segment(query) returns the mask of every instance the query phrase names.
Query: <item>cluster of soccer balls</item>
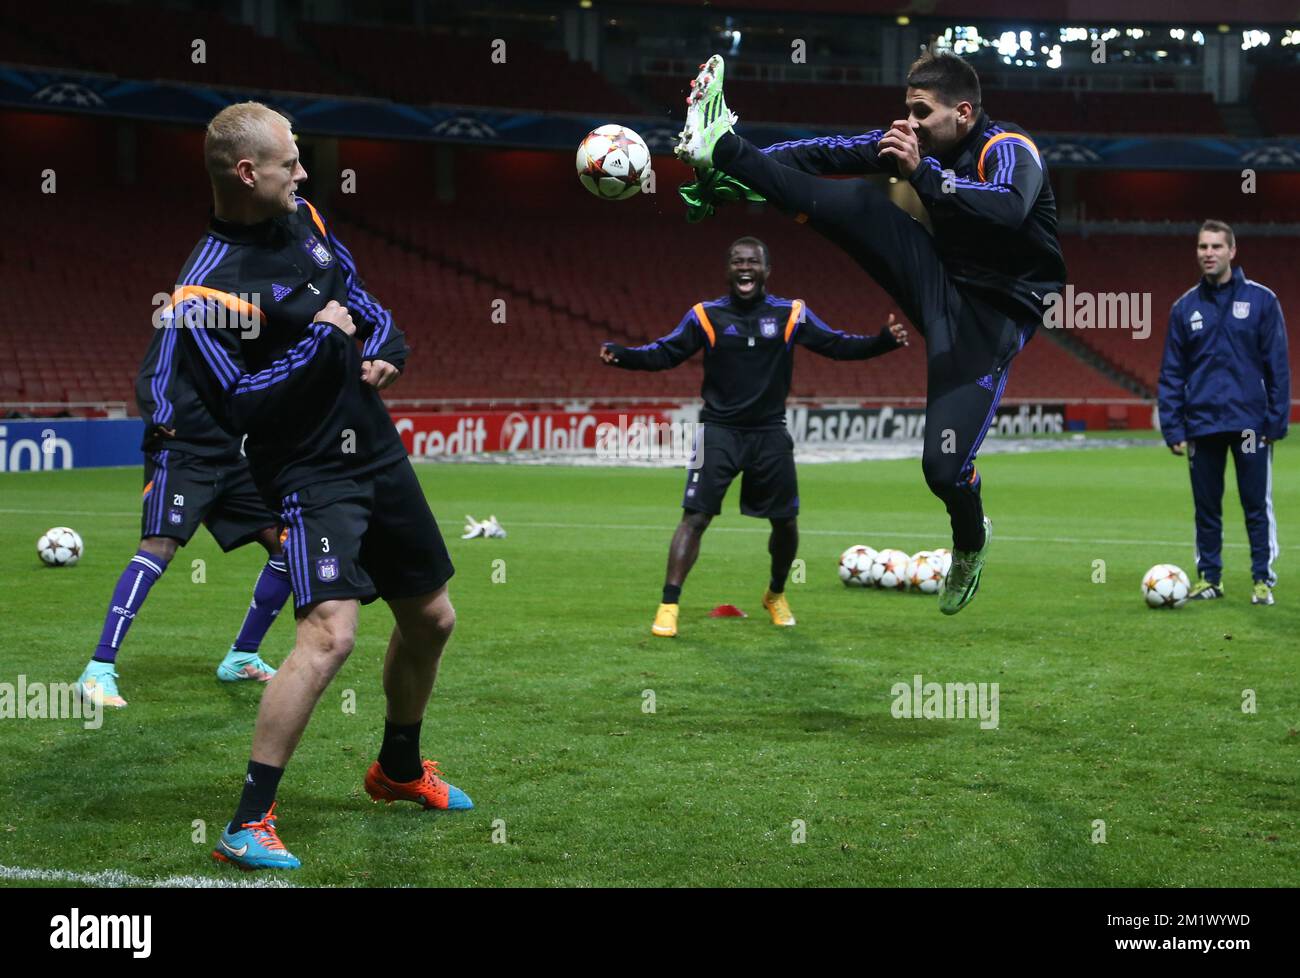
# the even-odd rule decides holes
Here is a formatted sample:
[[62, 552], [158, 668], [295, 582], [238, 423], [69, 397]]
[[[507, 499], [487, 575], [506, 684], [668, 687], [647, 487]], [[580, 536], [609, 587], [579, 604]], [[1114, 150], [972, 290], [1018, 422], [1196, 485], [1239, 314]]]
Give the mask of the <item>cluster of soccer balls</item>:
[[83, 555], [84, 547], [82, 539], [75, 531], [67, 527], [54, 527], [45, 532], [37, 541], [37, 550], [40, 558], [44, 564], [54, 567], [63, 567], [75, 565]]
[[951, 566], [952, 556], [948, 549], [924, 550], [910, 556], [901, 550], [887, 548], [878, 551], [867, 545], [856, 545], [849, 548], [840, 556], [838, 570], [841, 581], [848, 587], [871, 587], [889, 590], [912, 590], [927, 594], [938, 594]]
[[[878, 551], [867, 545], [855, 545], [844, 551], [839, 558], [838, 573], [841, 581], [848, 587], [907, 591], [912, 590], [927, 594], [938, 594], [951, 566], [952, 556], [948, 549], [924, 550], [910, 556], [901, 550], [887, 548]], [[1147, 606], [1154, 609], [1183, 607], [1188, 599], [1191, 585], [1186, 573], [1173, 564], [1158, 564], [1147, 571], [1142, 580], [1142, 595]]]

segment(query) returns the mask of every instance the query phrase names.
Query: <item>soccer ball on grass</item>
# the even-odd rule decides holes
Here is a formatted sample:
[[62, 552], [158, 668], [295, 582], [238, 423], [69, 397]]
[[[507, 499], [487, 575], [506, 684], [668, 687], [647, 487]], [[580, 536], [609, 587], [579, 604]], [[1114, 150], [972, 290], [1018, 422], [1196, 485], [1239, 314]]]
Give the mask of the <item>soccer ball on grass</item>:
[[37, 548], [40, 558], [46, 565], [54, 567], [63, 567], [75, 565], [79, 561], [84, 549], [83, 541], [75, 531], [66, 527], [54, 527], [45, 532], [37, 542]]

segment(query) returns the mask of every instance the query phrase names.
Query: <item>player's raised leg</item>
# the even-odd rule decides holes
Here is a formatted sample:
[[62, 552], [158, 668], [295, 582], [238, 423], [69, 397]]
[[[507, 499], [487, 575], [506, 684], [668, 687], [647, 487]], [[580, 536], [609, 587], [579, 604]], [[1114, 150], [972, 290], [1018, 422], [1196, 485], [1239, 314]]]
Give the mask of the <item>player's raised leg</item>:
[[178, 541], [165, 537], [152, 536], [142, 539], [135, 555], [130, 559], [117, 580], [110, 600], [100, 638], [92, 657], [78, 680], [77, 691], [81, 696], [101, 701], [104, 706], [124, 708], [127, 704], [117, 688], [116, 658], [120, 649], [151, 588], [164, 573], [178, 546]]
[[702, 65], [696, 79], [692, 80], [685, 127], [680, 134], [675, 152], [678, 157], [696, 168], [705, 169], [713, 167], [712, 155], [719, 138], [733, 131], [738, 117], [727, 108], [723, 94], [725, 63], [721, 56], [713, 55]]
[[995, 352], [1003, 317], [986, 308], [968, 305], [968, 314], [982, 313], [986, 322], [971, 322], [963, 325], [963, 336], [986, 335], [986, 344], [971, 344], [950, 361], [929, 360], [926, 426], [923, 453], [923, 471], [929, 489], [945, 504], [953, 533], [953, 560], [940, 591], [940, 611], [951, 616], [964, 608], [975, 597], [991, 540], [991, 523], [983, 512], [980, 478], [975, 463], [978, 451], [993, 419], [1010, 374], [1010, 355]]
[[682, 517], [671, 541], [661, 603], [657, 609], [651, 633], [661, 637], [674, 637], [677, 633], [680, 597], [683, 585], [698, 557], [703, 534], [712, 520], [712, 514], [684, 508]]
[[396, 620], [385, 662], [383, 679], [387, 708], [383, 739], [378, 758], [367, 772], [364, 784], [366, 792], [375, 802], [412, 801], [427, 809], [466, 810], [474, 808], [471, 800], [463, 791], [443, 780], [436, 761], [422, 758], [420, 748], [421, 725], [436, 678], [441, 656], [455, 626], [455, 613], [445, 586], [428, 594], [388, 601]]
[[258, 533], [257, 540], [267, 552], [268, 559], [258, 576], [248, 610], [239, 633], [217, 669], [217, 677], [226, 683], [248, 680], [268, 682], [277, 672], [259, 656], [261, 643], [291, 593], [291, 586], [278, 527], [269, 527]]
[[317, 701], [353, 650], [358, 614], [358, 601], [349, 599], [323, 601], [311, 606], [299, 620], [294, 649], [266, 687], [261, 700], [242, 795], [234, 815], [213, 852], [216, 859], [237, 864], [241, 869], [296, 868], [301, 864], [280, 842], [274, 826], [273, 806], [281, 777], [306, 727]]

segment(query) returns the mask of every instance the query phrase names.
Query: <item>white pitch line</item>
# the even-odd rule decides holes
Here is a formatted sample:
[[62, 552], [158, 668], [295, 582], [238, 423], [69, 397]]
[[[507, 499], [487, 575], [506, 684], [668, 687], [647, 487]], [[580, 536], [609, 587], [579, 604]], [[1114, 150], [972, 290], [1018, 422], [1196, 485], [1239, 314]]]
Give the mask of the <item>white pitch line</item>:
[[53, 869], [37, 869], [0, 865], [0, 879], [31, 882], [58, 882], [108, 888], [142, 887], [153, 888], [297, 888], [293, 884], [282, 879], [267, 877], [245, 880], [195, 876], [189, 875], [160, 878], [145, 878], [134, 876], [118, 870], [110, 870], [93, 873], [82, 873]]
[[7, 508], [0, 509], [0, 513], [8, 514], [29, 515], [37, 515], [46, 514], [60, 516], [124, 517], [140, 517], [140, 511], [89, 511], [41, 509], [25, 509]]
[[[1165, 540], [1107, 538], [1075, 538], [1051, 536], [1018, 536], [997, 534], [997, 540], [1003, 542], [1046, 544], [1134, 546], [1192, 547], [1192, 538], [1177, 541]], [[531, 528], [671, 532], [677, 524], [611, 524], [511, 521], [510, 525]], [[894, 532], [873, 530], [819, 530], [800, 527], [800, 535], [829, 536], [867, 536], [890, 539], [913, 538], [923, 531]], [[117, 511], [58, 511], [61, 516], [137, 517], [139, 512]], [[708, 533], [769, 533], [767, 526], [742, 527], [727, 527], [711, 525]], [[52, 510], [0, 509], [0, 513], [37, 515], [56, 512]], [[1224, 541], [1223, 548], [1248, 549], [1250, 544]]]
[[[1081, 538], [995, 535], [1000, 542], [1055, 543], [1078, 545], [1164, 546], [1175, 547], [1193, 545], [1191, 540], [1172, 541], [1098, 538]], [[511, 526], [547, 528], [614, 530], [651, 530], [669, 533], [676, 525], [563, 523], [510, 521]], [[799, 527], [800, 535], [836, 536], [852, 537], [859, 536], [869, 536], [893, 539], [916, 537], [920, 531], [896, 532], [883, 532], [875, 530], [829, 530], [807, 529]], [[767, 526], [744, 527], [719, 527], [711, 524], [707, 532], [770, 533]], [[1249, 544], [1225, 542], [1223, 547], [1248, 548]]]

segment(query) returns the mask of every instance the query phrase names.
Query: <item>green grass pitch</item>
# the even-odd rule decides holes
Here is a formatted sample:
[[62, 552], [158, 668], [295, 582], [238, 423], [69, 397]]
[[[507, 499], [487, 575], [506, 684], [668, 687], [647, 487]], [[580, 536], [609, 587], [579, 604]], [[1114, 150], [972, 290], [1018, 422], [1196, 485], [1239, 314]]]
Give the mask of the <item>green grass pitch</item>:
[[[1143, 570], [1166, 560], [1192, 572], [1192, 513], [1185, 463], [1153, 447], [987, 456], [980, 465], [996, 536], [980, 597], [959, 617], [941, 617], [933, 597], [845, 589], [834, 574], [838, 553], [855, 542], [913, 550], [948, 544], [946, 515], [926, 490], [916, 461], [802, 466], [804, 582], [789, 586], [798, 628], [774, 629], [759, 606], [767, 575], [766, 524], [739, 516], [734, 488], [684, 592], [680, 637], [664, 641], [649, 634], [682, 485], [680, 471], [475, 465], [417, 466], [458, 568], [450, 590], [460, 618], [424, 725], [424, 749], [478, 805], [472, 813], [444, 815], [370, 804], [361, 780], [378, 747], [384, 713], [379, 670], [391, 620], [382, 603], [364, 609], [356, 650], [320, 704], [280, 789], [281, 835], [305, 866], [285, 879], [300, 885], [624, 885], [1191, 886], [1300, 884], [1296, 770], [1300, 755], [1300, 561], [1284, 552], [1276, 607], [1250, 607], [1248, 550], [1234, 489], [1225, 498], [1227, 600], [1172, 612], [1147, 611], [1137, 589]], [[254, 546], [224, 557], [202, 532], [152, 591], [118, 661], [127, 708], [88, 731], [76, 720], [0, 720], [0, 866], [91, 873], [116, 869], [149, 880], [184, 875], [238, 878], [207, 855], [239, 792], [260, 689], [219, 685], [212, 672], [239, 625], [262, 555]], [[113, 582], [138, 542], [139, 470], [0, 475], [0, 681], [74, 681], [94, 646]], [[919, 673], [928, 681], [1000, 683], [1000, 725], [987, 731], [975, 720], [894, 719], [890, 687]], [[1300, 532], [1300, 464], [1285, 443], [1277, 449], [1273, 499], [1284, 546]], [[33, 545], [44, 528], [70, 524], [86, 538], [87, 556], [73, 569], [41, 568]], [[507, 540], [459, 540], [462, 515], [496, 513], [509, 532]], [[287, 614], [271, 630], [263, 654], [278, 664], [293, 643]], [[718, 603], [737, 603], [748, 619], [708, 619]], [[193, 560], [206, 561], [206, 583], [193, 583]], [[207, 844], [194, 841], [196, 820], [206, 821]], [[1250, 689], [1258, 712], [1242, 711]]]

